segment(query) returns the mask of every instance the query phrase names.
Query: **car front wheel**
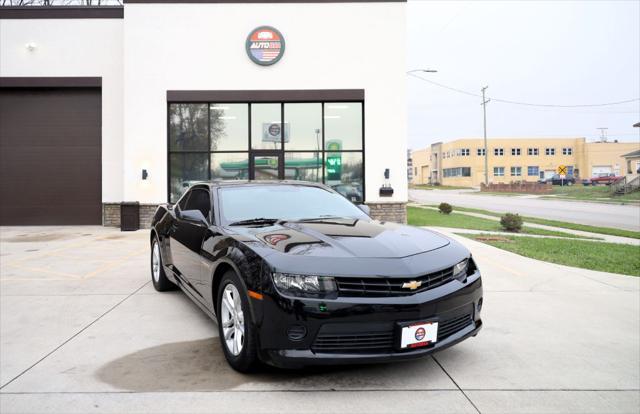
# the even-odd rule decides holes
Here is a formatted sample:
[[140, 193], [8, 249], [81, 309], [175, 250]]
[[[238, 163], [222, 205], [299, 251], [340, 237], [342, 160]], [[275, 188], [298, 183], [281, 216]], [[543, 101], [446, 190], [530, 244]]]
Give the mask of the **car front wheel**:
[[152, 242], [151, 253], [151, 276], [153, 285], [156, 290], [161, 292], [166, 291], [173, 290], [175, 286], [167, 277], [163, 266], [159, 243], [156, 237], [154, 237]]
[[234, 271], [229, 271], [223, 275], [218, 291], [217, 300], [218, 307], [217, 318], [221, 344], [228, 363], [236, 370], [240, 372], [249, 372], [257, 365], [257, 358], [255, 329], [252, 323], [247, 295], [242, 284]]

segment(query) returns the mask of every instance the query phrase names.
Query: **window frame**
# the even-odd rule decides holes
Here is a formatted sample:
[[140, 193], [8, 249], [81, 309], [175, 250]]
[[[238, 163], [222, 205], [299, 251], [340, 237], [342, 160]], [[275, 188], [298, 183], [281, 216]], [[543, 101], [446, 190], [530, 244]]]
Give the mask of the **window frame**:
[[[365, 98], [357, 98], [333, 96], [318, 97], [322, 99], [285, 99], [272, 100], [268, 99], [225, 99], [172, 99], [168, 91], [166, 105], [166, 158], [167, 174], [166, 178], [167, 192], [167, 202], [171, 203], [171, 155], [179, 153], [188, 154], [208, 154], [207, 161], [207, 183], [213, 180], [211, 173], [211, 158], [214, 154], [237, 153], [247, 154], [248, 159], [251, 160], [251, 155], [274, 150], [256, 149], [252, 149], [252, 104], [280, 104], [280, 125], [285, 125], [286, 116], [285, 111], [286, 104], [316, 103], [321, 105], [321, 140], [322, 146], [319, 152], [322, 165], [320, 183], [326, 184], [326, 159], [327, 153], [360, 153], [362, 161], [362, 201], [357, 203], [366, 204], [366, 154], [365, 139], [366, 135], [365, 112]], [[248, 137], [246, 150], [233, 150], [211, 151], [211, 106], [215, 104], [246, 104], [248, 109]], [[360, 104], [361, 114], [361, 149], [330, 151], [326, 149], [325, 128], [325, 105], [334, 103], [347, 103]], [[170, 146], [171, 142], [171, 105], [197, 105], [200, 104], [207, 104], [207, 150], [172, 150]], [[311, 150], [287, 150], [284, 141], [286, 135], [282, 132], [280, 149], [275, 150], [281, 154], [283, 162], [280, 173], [284, 177], [284, 160], [287, 153], [314, 153], [319, 151]], [[182, 196], [176, 200], [175, 205], [181, 200]]]
[[[494, 167], [493, 176], [496, 177], [504, 177], [505, 175], [505, 167]], [[497, 169], [502, 169], [502, 174], [496, 174], [496, 170], [499, 170]]]
[[494, 156], [504, 156], [504, 148], [500, 147], [498, 148], [494, 148]]
[[[522, 167], [520, 166], [511, 166], [510, 169], [510, 176], [515, 177], [522, 177]], [[513, 173], [517, 171], [519, 171], [519, 174], [515, 174]]]
[[518, 148], [511, 148], [511, 155], [514, 156], [520, 156], [521, 154], [521, 148], [517, 147]]

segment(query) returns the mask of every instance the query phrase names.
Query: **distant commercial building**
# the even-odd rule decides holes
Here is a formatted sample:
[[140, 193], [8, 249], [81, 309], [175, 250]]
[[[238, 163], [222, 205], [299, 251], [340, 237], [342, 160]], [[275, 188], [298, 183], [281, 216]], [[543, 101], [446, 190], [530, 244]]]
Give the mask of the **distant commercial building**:
[[625, 170], [626, 175], [631, 177], [635, 176], [640, 175], [640, 150], [636, 150], [629, 153], [622, 155], [626, 162], [626, 172]]
[[[558, 166], [565, 165], [569, 174], [578, 179], [588, 178], [596, 174], [605, 173], [626, 174], [628, 169], [624, 155], [640, 149], [640, 143], [600, 142], [586, 142], [585, 138], [541, 138], [519, 139], [488, 139], [488, 182], [503, 183], [518, 181], [536, 181], [556, 174]], [[413, 184], [435, 184], [463, 186], [479, 186], [484, 180], [484, 144], [482, 139], [461, 139], [445, 143], [438, 142], [425, 149], [414, 151], [411, 156], [414, 168]]]

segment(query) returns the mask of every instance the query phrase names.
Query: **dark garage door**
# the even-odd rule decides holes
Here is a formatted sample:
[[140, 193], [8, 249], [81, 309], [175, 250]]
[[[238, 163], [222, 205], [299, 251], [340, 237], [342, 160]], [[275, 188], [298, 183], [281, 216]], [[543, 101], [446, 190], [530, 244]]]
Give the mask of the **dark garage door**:
[[99, 88], [0, 88], [0, 225], [101, 224], [101, 94]]

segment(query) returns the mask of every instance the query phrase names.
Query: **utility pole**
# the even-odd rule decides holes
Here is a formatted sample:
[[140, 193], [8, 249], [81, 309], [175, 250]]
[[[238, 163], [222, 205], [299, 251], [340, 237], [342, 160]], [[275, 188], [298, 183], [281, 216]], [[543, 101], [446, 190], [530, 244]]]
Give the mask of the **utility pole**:
[[485, 180], [485, 185], [488, 185], [488, 150], [487, 140], [486, 117], [486, 104], [490, 102], [490, 99], [485, 99], [485, 92], [488, 86], [486, 86], [481, 89], [482, 93], [482, 101], [481, 105], [483, 106], [484, 136], [484, 158]]
[[599, 132], [601, 133], [600, 138], [602, 142], [607, 142], [607, 132], [608, 128], [606, 127], [602, 127], [600, 128], [596, 128], [601, 131]]

